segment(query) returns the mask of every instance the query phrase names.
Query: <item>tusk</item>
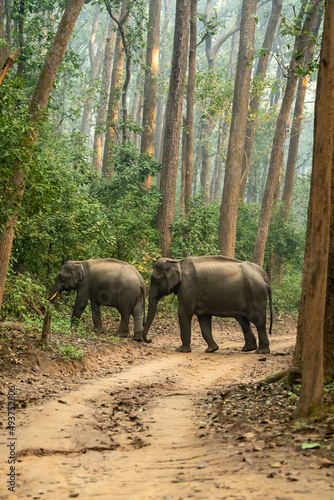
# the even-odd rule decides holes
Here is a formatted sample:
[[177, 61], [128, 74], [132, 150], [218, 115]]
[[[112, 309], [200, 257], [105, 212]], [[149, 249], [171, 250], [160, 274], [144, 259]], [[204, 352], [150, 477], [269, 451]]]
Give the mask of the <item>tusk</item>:
[[60, 292], [56, 291], [53, 296], [49, 299], [50, 301], [54, 299], [57, 295], [57, 294]]

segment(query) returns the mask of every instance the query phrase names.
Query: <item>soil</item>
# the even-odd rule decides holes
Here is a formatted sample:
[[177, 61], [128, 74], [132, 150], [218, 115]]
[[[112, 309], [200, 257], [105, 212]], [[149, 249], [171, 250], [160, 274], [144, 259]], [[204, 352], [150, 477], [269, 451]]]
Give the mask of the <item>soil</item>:
[[[131, 340], [121, 340], [115, 345], [98, 338], [93, 341], [76, 340], [85, 353], [84, 361], [61, 361], [52, 350], [41, 350], [33, 341], [28, 349], [19, 351], [12, 346], [12, 363], [3, 365], [1, 375], [0, 480], [0, 499], [64, 499], [68, 498], [113, 500], [222, 499], [250, 500], [254, 499], [297, 500], [334, 498], [334, 420], [331, 412], [318, 412], [309, 420], [297, 420], [293, 415], [297, 396], [292, 388], [265, 381], [267, 377], [287, 369], [291, 362], [296, 332], [295, 322], [292, 318], [276, 319], [271, 341], [271, 354], [242, 353], [243, 340], [240, 328], [234, 321], [213, 320], [214, 336], [221, 349], [214, 353], [205, 353], [205, 343], [201, 337], [197, 320], [193, 322], [192, 352], [186, 354], [174, 352], [180, 342], [176, 319], [156, 321], [150, 332], [152, 344], [139, 344]], [[8, 428], [8, 396], [15, 390], [16, 401], [15, 420]], [[11, 471], [14, 491], [8, 490]], [[12, 470], [9, 460], [15, 458]]]

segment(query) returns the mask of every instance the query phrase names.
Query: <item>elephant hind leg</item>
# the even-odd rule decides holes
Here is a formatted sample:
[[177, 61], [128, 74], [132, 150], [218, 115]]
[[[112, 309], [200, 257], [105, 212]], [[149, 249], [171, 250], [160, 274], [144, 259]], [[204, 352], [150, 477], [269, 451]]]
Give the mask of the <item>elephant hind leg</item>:
[[245, 344], [242, 349], [243, 352], [253, 351], [257, 349], [257, 344], [255, 335], [253, 333], [249, 322], [248, 319], [242, 316], [237, 316], [236, 319], [240, 325], [243, 331], [245, 342]]
[[256, 326], [258, 332], [259, 342], [259, 346], [256, 352], [259, 354], [270, 354], [269, 341], [266, 331], [266, 319], [264, 315], [263, 321], [257, 322], [255, 326]]
[[219, 349], [219, 347], [214, 340], [212, 334], [212, 319], [211, 315], [203, 315], [199, 316], [198, 315], [199, 324], [200, 322], [201, 331], [203, 338], [208, 345], [207, 349], [204, 351], [209, 353], [214, 352]]
[[143, 311], [144, 305], [143, 300], [140, 300], [134, 307], [132, 313], [134, 320], [134, 335], [133, 339], [137, 341], [142, 341], [143, 323]]
[[121, 318], [117, 334], [119, 336], [122, 338], [127, 338], [129, 335], [129, 326], [131, 311], [129, 310], [119, 310], [120, 314], [121, 314]]

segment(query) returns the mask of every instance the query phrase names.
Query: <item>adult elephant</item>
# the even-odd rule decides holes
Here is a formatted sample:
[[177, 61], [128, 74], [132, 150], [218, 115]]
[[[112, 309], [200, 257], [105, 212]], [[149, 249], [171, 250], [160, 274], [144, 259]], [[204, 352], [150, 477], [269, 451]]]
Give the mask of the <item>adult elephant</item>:
[[[219, 347], [212, 338], [211, 316], [232, 317], [238, 321], [243, 330], [245, 341], [242, 351], [254, 351], [262, 354], [270, 352], [268, 339], [266, 331], [266, 314], [267, 298], [269, 294], [270, 312], [271, 316], [269, 334], [272, 328], [272, 300], [270, 284], [266, 275], [262, 268], [255, 264], [227, 258], [220, 256], [204, 256], [202, 257], [190, 257], [180, 260], [161, 258], [157, 261], [152, 272], [147, 319], [143, 331], [143, 339], [148, 343], [147, 334], [155, 315], [158, 301], [164, 296], [174, 292], [178, 297], [178, 315], [182, 345], [175, 350], [182, 352], [191, 352], [191, 320], [193, 315], [197, 314], [203, 338], [208, 345], [206, 352], [215, 352]], [[259, 347], [250, 325], [250, 321], [257, 327], [259, 340]]]
[[93, 322], [96, 329], [102, 330], [101, 310], [100, 305], [115, 307], [121, 314], [120, 326], [117, 333], [122, 337], [127, 337], [129, 333], [129, 320], [132, 313], [134, 320], [134, 339], [138, 341], [142, 339], [143, 324], [145, 320], [145, 283], [139, 272], [128, 263], [110, 258], [105, 259], [92, 259], [81, 261], [67, 261], [62, 267], [57, 276], [49, 297], [50, 302], [54, 301], [59, 292], [77, 289], [77, 294], [71, 320], [72, 325], [80, 318], [89, 300], [91, 304]]

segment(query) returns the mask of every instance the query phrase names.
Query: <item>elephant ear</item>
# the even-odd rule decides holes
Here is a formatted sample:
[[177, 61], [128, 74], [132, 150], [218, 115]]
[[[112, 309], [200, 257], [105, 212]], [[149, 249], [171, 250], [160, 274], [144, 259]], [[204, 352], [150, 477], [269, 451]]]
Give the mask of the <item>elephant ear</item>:
[[83, 263], [77, 262], [79, 263], [74, 263], [72, 266], [71, 272], [75, 285], [77, 285], [85, 276], [84, 268], [82, 264]]
[[168, 293], [170, 293], [172, 289], [182, 281], [181, 272], [181, 267], [179, 261], [175, 260], [167, 260], [165, 265], [166, 271], [166, 275], [168, 287]]

